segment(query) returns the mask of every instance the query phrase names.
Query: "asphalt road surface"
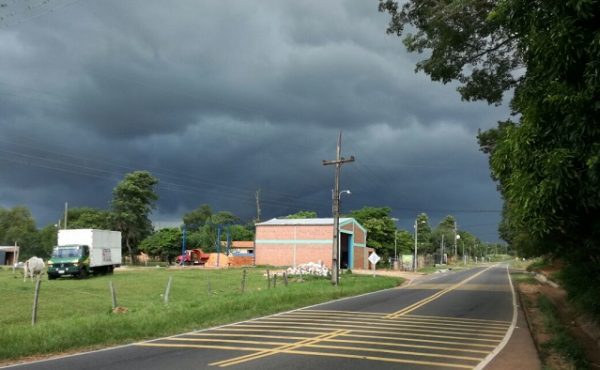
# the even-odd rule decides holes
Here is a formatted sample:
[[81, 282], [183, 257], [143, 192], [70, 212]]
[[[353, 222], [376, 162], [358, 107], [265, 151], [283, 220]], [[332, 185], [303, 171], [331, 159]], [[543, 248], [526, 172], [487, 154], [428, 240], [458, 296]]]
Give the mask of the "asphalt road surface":
[[213, 369], [226, 368], [234, 370], [297, 369], [465, 369], [482, 368], [512, 332], [511, 322], [514, 318], [514, 297], [506, 266], [499, 265], [456, 272], [431, 275], [406, 287], [382, 291], [234, 324], [116, 348], [21, 365], [12, 368], [41, 370], [60, 369], [128, 370], [137, 369]]

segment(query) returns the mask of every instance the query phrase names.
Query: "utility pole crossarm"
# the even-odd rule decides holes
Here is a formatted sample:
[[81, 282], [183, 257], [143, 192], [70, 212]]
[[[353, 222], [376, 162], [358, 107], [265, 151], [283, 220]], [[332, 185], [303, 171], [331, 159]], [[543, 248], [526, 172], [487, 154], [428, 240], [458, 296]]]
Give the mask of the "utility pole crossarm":
[[338, 160], [324, 160], [322, 161], [323, 165], [327, 165], [342, 164], [356, 161], [354, 156], [349, 157], [351, 158], [346, 158], [342, 157]]

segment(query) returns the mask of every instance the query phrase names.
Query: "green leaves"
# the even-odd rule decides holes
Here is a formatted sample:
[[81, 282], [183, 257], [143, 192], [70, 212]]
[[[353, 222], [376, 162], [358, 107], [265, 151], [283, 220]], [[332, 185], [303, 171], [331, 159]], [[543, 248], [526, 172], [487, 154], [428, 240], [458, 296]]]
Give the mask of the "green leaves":
[[114, 226], [122, 232], [122, 236], [131, 258], [133, 262], [135, 256], [135, 245], [142, 240], [152, 232], [152, 227], [149, 215], [154, 207], [158, 196], [154, 191], [154, 187], [159, 181], [147, 171], [136, 171], [126, 175], [124, 179], [113, 189], [112, 213]]

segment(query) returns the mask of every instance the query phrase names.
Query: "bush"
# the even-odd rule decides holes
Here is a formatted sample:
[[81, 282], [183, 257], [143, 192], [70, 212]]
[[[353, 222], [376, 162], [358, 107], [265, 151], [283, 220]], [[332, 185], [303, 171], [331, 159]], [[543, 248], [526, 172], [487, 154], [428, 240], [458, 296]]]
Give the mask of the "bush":
[[564, 267], [561, 276], [561, 280], [568, 294], [570, 299], [580, 311], [588, 313], [598, 322], [600, 322], [600, 267], [590, 261], [590, 262], [575, 264]]

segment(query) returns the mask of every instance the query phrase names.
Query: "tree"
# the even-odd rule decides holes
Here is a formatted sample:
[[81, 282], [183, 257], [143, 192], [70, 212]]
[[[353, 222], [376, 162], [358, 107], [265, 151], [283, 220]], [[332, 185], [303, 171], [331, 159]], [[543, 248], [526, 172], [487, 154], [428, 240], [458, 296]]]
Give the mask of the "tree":
[[383, 257], [383, 262], [394, 256], [394, 235], [396, 231], [396, 227], [394, 222], [391, 217], [391, 208], [387, 207], [370, 207], [366, 206], [359, 210], [355, 210], [350, 213], [350, 217], [354, 218], [367, 229], [367, 245], [374, 248], [379, 255]]
[[458, 90], [464, 100], [485, 100], [489, 103], [500, 103], [504, 92], [518, 85], [519, 78], [510, 73], [523, 65], [519, 34], [509, 27], [505, 26], [507, 15], [502, 7], [506, 4], [517, 3], [524, 0], [502, 2], [473, 0], [427, 1], [411, 0], [399, 6], [397, 1], [389, 0], [380, 0], [379, 11], [390, 13], [391, 19], [386, 33], [401, 36], [407, 26], [416, 28], [416, 33], [405, 35], [403, 42], [409, 51], [422, 53], [427, 49], [429, 57], [417, 63], [416, 70], [423, 71], [430, 76], [432, 80], [446, 83], [457, 80], [460, 84]]
[[230, 230], [231, 234], [231, 240], [244, 241], [254, 240], [254, 224], [241, 225], [237, 224], [236, 225], [232, 225]]
[[89, 207], [78, 207], [69, 209], [68, 214], [68, 221], [67, 226], [72, 229], [83, 228], [108, 229], [108, 230], [112, 229], [112, 221], [110, 212], [106, 210], [97, 209]]
[[37, 240], [36, 247], [34, 254], [41, 258], [50, 258], [53, 248], [53, 247], [57, 245], [57, 228], [54, 224], [50, 224], [37, 231], [37, 235], [36, 240]]
[[497, 1], [455, 0], [440, 2], [411, 0], [401, 7], [393, 0], [380, 0], [379, 9], [392, 15], [388, 33], [401, 35], [408, 26], [414, 27], [417, 33], [405, 35], [404, 41], [409, 51], [424, 52], [427, 48], [430, 56], [417, 64], [417, 69], [429, 74], [432, 79], [446, 83], [454, 80], [460, 82], [459, 91], [464, 100], [485, 100], [489, 103], [499, 103], [504, 92], [514, 88], [511, 109], [518, 115], [516, 122], [508, 121], [499, 123], [498, 129], [479, 134], [481, 149], [489, 154], [492, 177], [497, 180], [505, 203], [503, 228], [511, 243], [520, 243], [523, 248], [562, 256], [572, 263], [589, 264], [591, 270], [600, 272], [600, 132], [600, 105], [597, 100], [600, 93], [600, 50], [598, 46], [600, 9], [596, 1], [535, 1], [515, 0]]
[[123, 240], [128, 253], [133, 264], [135, 261], [135, 255], [137, 251], [137, 244], [152, 233], [152, 225], [149, 219], [149, 215], [154, 207], [158, 196], [154, 191], [154, 187], [159, 181], [147, 171], [135, 171], [126, 175], [124, 179], [115, 187], [113, 191], [112, 210], [113, 222], [117, 229], [122, 232]]
[[182, 231], [177, 228], [165, 228], [157, 231], [146, 237], [139, 245], [139, 250], [144, 252], [153, 257], [159, 257], [169, 263], [181, 253], [182, 241]]
[[409, 232], [405, 230], [399, 229], [396, 233], [397, 252], [399, 256], [403, 254], [411, 254], [414, 249], [414, 237]]
[[422, 213], [417, 216], [416, 220], [418, 229], [417, 234], [418, 250], [420, 254], [434, 253], [435, 248], [432, 242], [432, 232], [428, 217], [426, 213]]
[[296, 213], [292, 214], [291, 214], [285, 217], [287, 219], [302, 219], [313, 218], [317, 218], [317, 212], [313, 211], [308, 211], [302, 210]]
[[209, 220], [210, 220], [213, 212], [209, 204], [204, 204], [190, 212], [184, 214], [183, 219], [183, 223], [191, 230], [197, 230]]
[[453, 215], [448, 215], [441, 221], [433, 232], [431, 237], [431, 241], [433, 245], [434, 250], [441, 252], [442, 238], [443, 240], [444, 250], [444, 254], [453, 254], [454, 250], [454, 231], [455, 219]]
[[23, 258], [29, 258], [38, 252], [37, 245], [37, 231], [35, 222], [28, 208], [24, 206], [17, 206], [11, 209], [6, 209], [0, 208], [0, 245], [12, 245], [16, 244], [20, 246], [20, 256]]

